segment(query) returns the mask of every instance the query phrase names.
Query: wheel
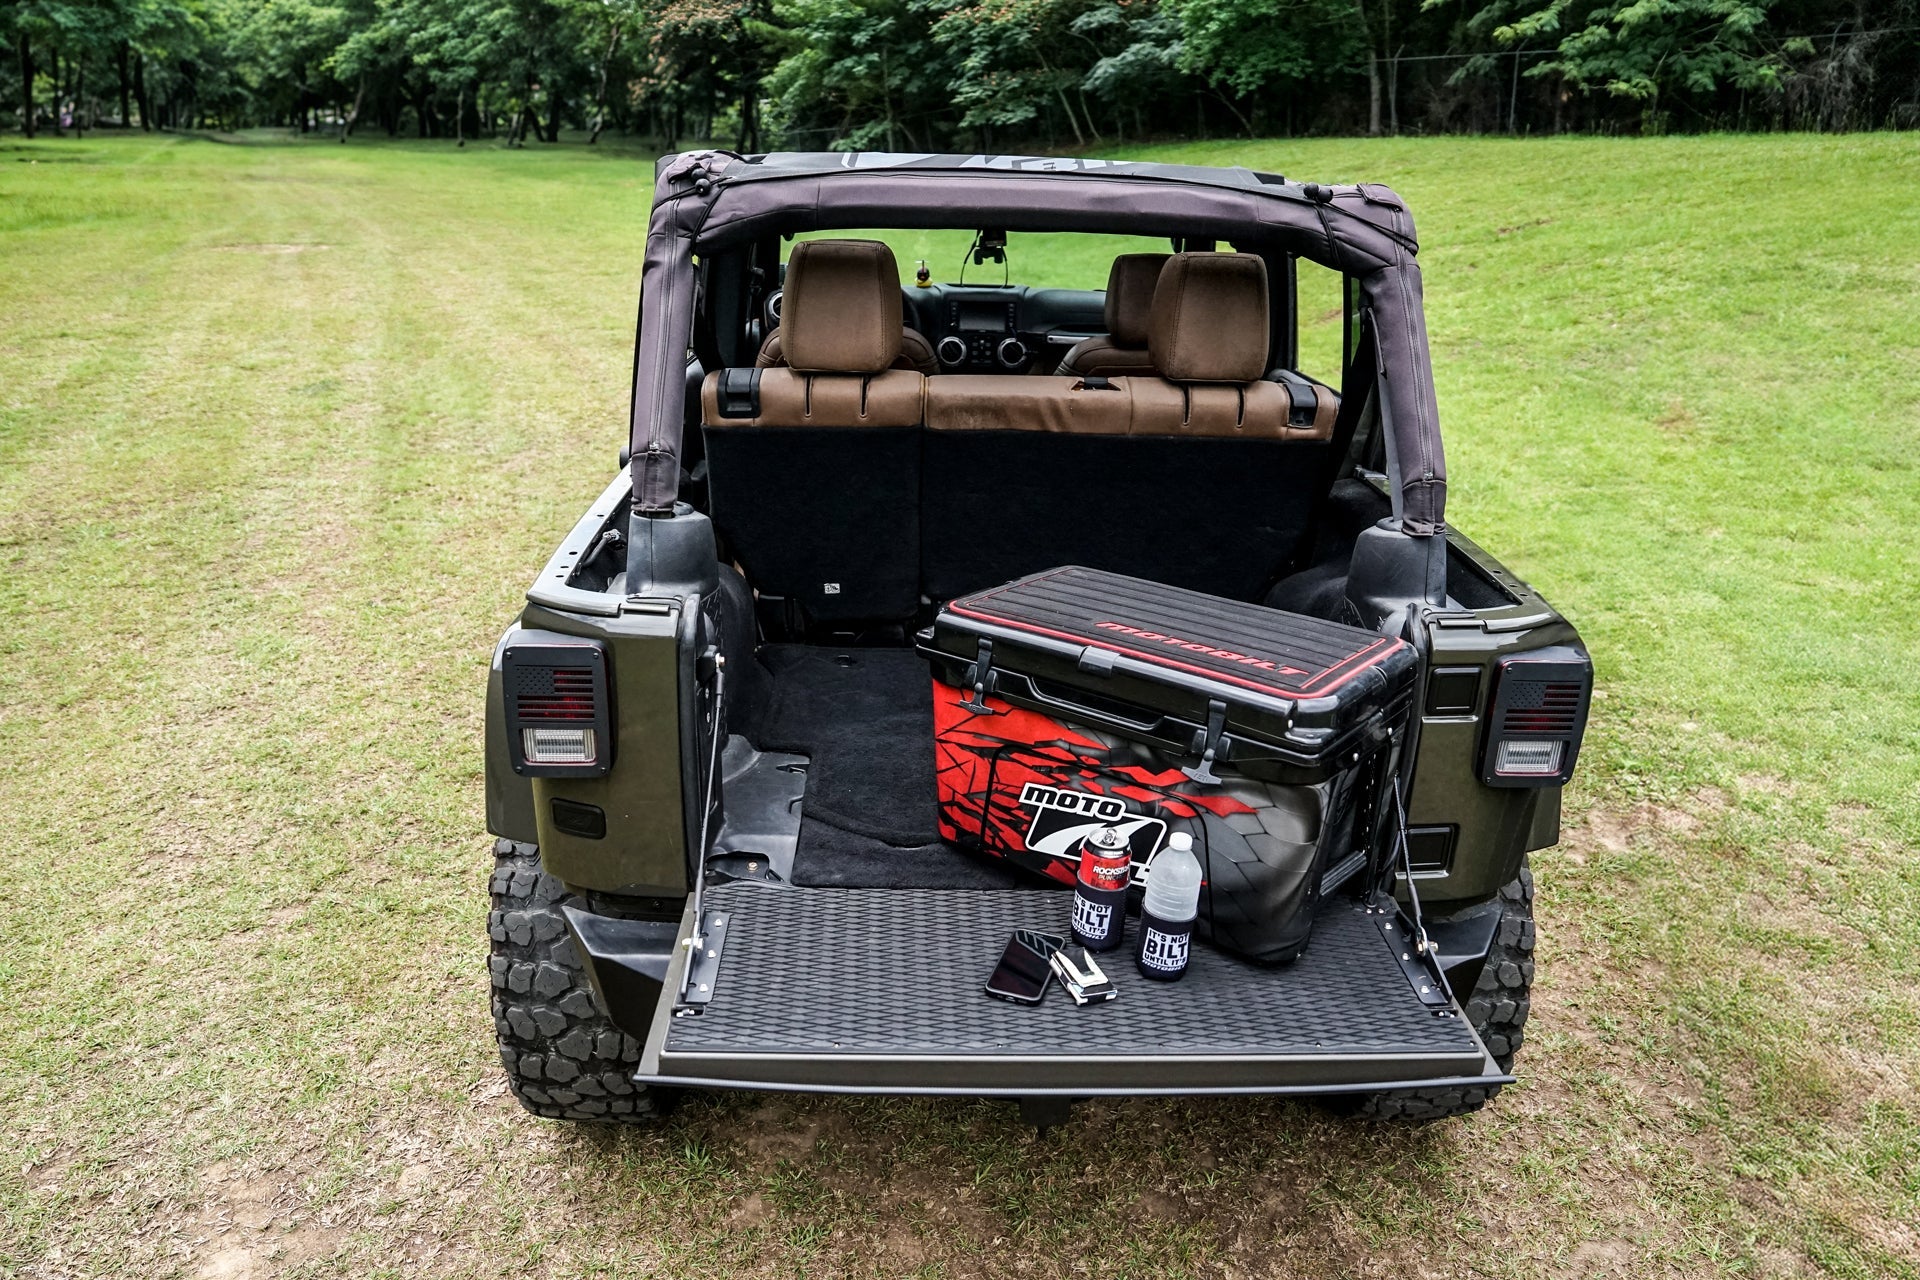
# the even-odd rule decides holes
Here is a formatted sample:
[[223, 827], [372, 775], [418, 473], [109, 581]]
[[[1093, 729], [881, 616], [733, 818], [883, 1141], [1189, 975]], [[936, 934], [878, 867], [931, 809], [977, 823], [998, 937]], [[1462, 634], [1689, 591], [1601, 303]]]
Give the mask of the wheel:
[[630, 1081], [643, 1045], [613, 1026], [595, 1000], [565, 927], [561, 906], [574, 898], [556, 878], [544, 872], [536, 846], [502, 839], [495, 842], [488, 931], [491, 939], [492, 1008], [502, 1061], [512, 1092], [530, 1113], [552, 1119], [630, 1123], [651, 1119], [661, 1110], [662, 1097]]
[[[1511, 1072], [1514, 1057], [1523, 1042], [1534, 963], [1533, 880], [1528, 862], [1524, 858], [1518, 876], [1501, 889], [1502, 916], [1490, 952], [1465, 1007], [1466, 1015], [1503, 1072]], [[1500, 1085], [1398, 1090], [1360, 1096], [1355, 1112], [1363, 1116], [1419, 1121], [1441, 1119], [1477, 1111], [1500, 1092]]]

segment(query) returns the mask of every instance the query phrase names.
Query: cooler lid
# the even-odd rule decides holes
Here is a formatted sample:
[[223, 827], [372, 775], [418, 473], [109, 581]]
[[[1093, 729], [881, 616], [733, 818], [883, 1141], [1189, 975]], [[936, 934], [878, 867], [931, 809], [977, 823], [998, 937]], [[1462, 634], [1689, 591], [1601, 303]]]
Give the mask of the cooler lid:
[[1404, 641], [1354, 627], [1084, 567], [1068, 565], [949, 602], [944, 613], [1056, 641], [1108, 650], [1152, 665], [1290, 701], [1336, 697], [1341, 689], [1369, 671], [1380, 671], [1393, 684], [1412, 675], [1411, 649]]

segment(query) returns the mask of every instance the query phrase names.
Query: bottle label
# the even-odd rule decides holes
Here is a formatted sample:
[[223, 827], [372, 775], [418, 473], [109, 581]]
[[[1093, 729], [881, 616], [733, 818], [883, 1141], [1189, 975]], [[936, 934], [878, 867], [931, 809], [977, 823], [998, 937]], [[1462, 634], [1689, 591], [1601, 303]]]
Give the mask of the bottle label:
[[1143, 936], [1138, 958], [1141, 966], [1161, 973], [1176, 974], [1184, 970], [1189, 962], [1191, 945], [1191, 925], [1178, 932], [1166, 932], [1143, 922]]

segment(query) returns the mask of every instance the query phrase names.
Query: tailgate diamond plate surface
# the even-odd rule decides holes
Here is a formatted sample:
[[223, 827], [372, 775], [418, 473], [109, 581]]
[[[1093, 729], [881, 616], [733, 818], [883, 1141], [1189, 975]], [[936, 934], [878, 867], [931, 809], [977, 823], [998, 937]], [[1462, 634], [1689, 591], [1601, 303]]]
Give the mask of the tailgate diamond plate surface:
[[[856, 889], [776, 890], [738, 883], [710, 889], [706, 903], [731, 913], [727, 950], [704, 1014], [672, 1020], [664, 1047], [668, 1054], [1096, 1055], [1478, 1054], [1469, 1030], [1459, 1018], [1435, 1016], [1419, 1003], [1373, 922], [1342, 902], [1321, 911], [1307, 955], [1290, 967], [1264, 970], [1198, 944], [1185, 979], [1168, 985], [1142, 979], [1125, 949], [1098, 957], [1120, 994], [1105, 1004], [1080, 1008], [1056, 987], [1039, 1007], [1016, 1006], [984, 996], [981, 989], [1013, 928], [1026, 926], [1065, 935], [1072, 894], [1052, 891]], [[1129, 942], [1140, 926], [1129, 921]]]

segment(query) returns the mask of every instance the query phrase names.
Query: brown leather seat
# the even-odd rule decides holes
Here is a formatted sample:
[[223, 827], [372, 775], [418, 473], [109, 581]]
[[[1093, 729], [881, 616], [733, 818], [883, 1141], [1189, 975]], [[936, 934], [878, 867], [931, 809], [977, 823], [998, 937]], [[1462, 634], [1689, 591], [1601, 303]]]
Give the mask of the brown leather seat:
[[896, 261], [887, 245], [874, 241], [818, 240], [794, 245], [785, 282], [782, 334], [786, 367], [717, 370], [704, 381], [702, 395], [712, 519], [753, 586], [763, 595], [795, 600], [810, 619], [828, 624], [908, 618], [919, 601], [920, 437], [926, 380], [920, 373], [891, 367], [902, 352], [903, 306]]
[[1147, 333], [1150, 358], [1165, 375], [1048, 377], [946, 375], [927, 382], [921, 575], [930, 596], [947, 598], [1059, 564], [1080, 564], [1131, 574], [1241, 600], [1257, 600], [1287, 567], [1332, 476], [1330, 442], [1337, 400], [1322, 387], [1296, 405], [1287, 387], [1263, 379], [1269, 346], [1269, 287], [1263, 260], [1253, 254], [1173, 254], [1159, 277]]
[[1154, 371], [1148, 344], [1150, 316], [1156, 284], [1161, 270], [1172, 255], [1160, 253], [1124, 254], [1115, 258], [1110, 269], [1104, 306], [1105, 335], [1086, 338], [1069, 350], [1055, 371], [1059, 375], [1102, 376], [1113, 377]]
[[[917, 372], [924, 376], [936, 375], [941, 369], [932, 346], [924, 336], [910, 326], [902, 329], [901, 351], [891, 364], [892, 368]], [[786, 366], [781, 329], [777, 326], [765, 339], [756, 357], [756, 367], [765, 369]]]
[[1135, 435], [1208, 435], [1278, 439], [1330, 439], [1338, 398], [1315, 390], [1312, 406], [1297, 405], [1290, 386], [1264, 380], [1269, 354], [1269, 292], [1265, 263], [1258, 255], [1233, 253], [1180, 253], [1171, 257], [1161, 274], [1151, 311], [1148, 340], [1151, 357], [1160, 377], [1131, 376]]

